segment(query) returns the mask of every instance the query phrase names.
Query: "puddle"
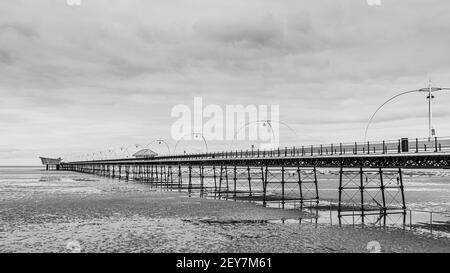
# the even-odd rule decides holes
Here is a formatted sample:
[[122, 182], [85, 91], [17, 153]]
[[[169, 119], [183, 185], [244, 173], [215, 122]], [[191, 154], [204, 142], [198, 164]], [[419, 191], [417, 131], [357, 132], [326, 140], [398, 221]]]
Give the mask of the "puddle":
[[206, 218], [203, 218], [199, 219], [184, 219], [182, 220], [183, 222], [194, 223], [214, 224], [221, 225], [231, 225], [250, 224], [265, 224], [270, 223], [271, 220], [251, 220], [243, 219], [245, 220], [225, 219], [220, 219]]
[[[421, 235], [431, 235], [437, 237], [441, 237], [450, 238], [450, 214], [424, 211], [407, 210], [405, 215], [402, 210], [395, 213], [398, 214], [391, 214], [383, 215], [373, 206], [373, 210], [367, 212], [376, 215], [366, 215], [362, 217], [357, 209], [353, 206], [346, 204], [341, 205], [341, 209], [343, 216], [339, 217], [338, 204], [332, 202], [320, 201], [318, 205], [314, 202], [306, 202], [302, 204], [298, 201], [294, 202], [268, 202], [264, 207], [289, 210], [300, 210], [309, 216], [297, 219], [278, 219], [266, 220], [262, 223], [279, 224], [301, 224], [305, 223], [336, 226], [342, 226], [392, 228], [397, 229], [408, 230]], [[246, 197], [240, 196], [235, 198], [228, 196], [221, 197], [204, 195], [204, 198], [253, 203], [264, 206], [259, 196]], [[432, 219], [429, 215], [432, 214]]]

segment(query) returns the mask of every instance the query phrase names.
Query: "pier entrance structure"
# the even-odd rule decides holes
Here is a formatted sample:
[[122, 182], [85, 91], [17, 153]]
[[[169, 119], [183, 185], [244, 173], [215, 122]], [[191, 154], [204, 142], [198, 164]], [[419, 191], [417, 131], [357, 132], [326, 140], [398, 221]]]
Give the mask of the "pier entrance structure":
[[403, 169], [450, 169], [450, 138], [434, 138], [432, 139], [422, 139], [343, 144], [313, 145], [272, 150], [232, 151], [211, 153], [165, 156], [149, 158], [120, 159], [76, 162], [65, 162], [60, 165], [63, 170], [74, 171], [148, 183], [164, 189], [172, 189], [191, 192], [195, 191], [201, 194], [226, 199], [239, 199], [259, 202], [266, 206], [276, 203], [283, 207], [290, 205], [300, 206], [308, 202], [319, 203], [320, 199], [319, 195], [320, 179], [317, 172], [324, 170], [336, 172], [339, 180], [337, 205], [339, 217], [355, 216], [355, 210], [362, 219], [370, 215], [406, 214], [407, 205], [404, 192]]

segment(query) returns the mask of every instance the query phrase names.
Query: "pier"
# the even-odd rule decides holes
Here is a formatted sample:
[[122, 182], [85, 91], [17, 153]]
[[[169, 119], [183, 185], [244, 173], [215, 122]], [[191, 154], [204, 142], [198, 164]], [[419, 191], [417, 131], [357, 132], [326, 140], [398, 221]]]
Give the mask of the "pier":
[[[338, 173], [339, 185], [336, 190], [339, 194], [338, 209], [339, 217], [354, 216], [356, 207], [361, 218], [372, 215], [403, 214], [406, 218], [407, 202], [405, 198], [402, 169], [443, 169], [450, 168], [450, 138], [434, 138], [423, 139], [401, 139], [393, 141], [387, 141], [360, 143], [344, 143], [281, 148], [272, 150], [248, 150], [165, 156], [149, 158], [108, 159], [61, 163], [61, 170], [80, 172], [131, 181], [149, 183], [160, 188], [191, 192], [198, 191], [202, 195], [231, 199], [247, 199], [267, 205], [274, 202], [279, 203], [283, 208], [288, 204], [301, 205], [307, 202], [320, 203], [319, 191], [320, 185], [317, 175], [318, 169], [328, 169]], [[344, 202], [343, 196], [350, 196], [350, 201]]]

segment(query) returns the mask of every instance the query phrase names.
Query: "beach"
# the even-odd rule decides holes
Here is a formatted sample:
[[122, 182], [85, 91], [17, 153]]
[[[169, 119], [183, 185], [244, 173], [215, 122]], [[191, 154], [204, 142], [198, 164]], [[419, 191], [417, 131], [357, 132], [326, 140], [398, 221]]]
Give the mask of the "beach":
[[306, 210], [291, 209], [266, 208], [258, 204], [242, 201], [218, 200], [200, 197], [176, 190], [168, 191], [154, 188], [149, 185], [126, 181], [70, 172], [45, 171], [36, 167], [27, 168], [2, 168], [0, 172], [0, 252], [95, 252], [146, 252], [150, 253], [195, 252], [369, 252], [368, 244], [375, 241], [380, 244], [380, 252], [450, 252], [450, 239], [392, 227], [355, 226], [308, 222], [310, 216]]

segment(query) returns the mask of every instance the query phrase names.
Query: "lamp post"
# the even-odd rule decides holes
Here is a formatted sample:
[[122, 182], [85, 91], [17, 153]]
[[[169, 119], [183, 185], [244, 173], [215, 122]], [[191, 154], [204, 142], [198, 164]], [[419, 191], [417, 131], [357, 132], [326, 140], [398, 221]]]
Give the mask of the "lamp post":
[[435, 134], [435, 130], [433, 129], [432, 118], [433, 120], [432, 105], [432, 99], [435, 97], [432, 95], [432, 91], [431, 80], [429, 82], [428, 95], [427, 100], [428, 98], [429, 114], [429, 119], [428, 117], [429, 125], [429, 136], [430, 140]]
[[204, 143], [206, 148], [206, 150], [207, 154], [209, 150], [207, 142], [203, 134], [199, 133], [194, 133], [190, 134], [187, 134], [182, 137], [177, 141], [174, 149], [173, 154], [176, 154], [176, 152], [178, 145], [185, 137], [190, 136], [194, 136], [195, 139], [202, 139]]
[[134, 144], [132, 145], [131, 145], [124, 149], [127, 154], [126, 158], [130, 158], [128, 157], [132, 156], [129, 152], [129, 150], [127, 149], [134, 147], [137, 149], [137, 148], [141, 148], [143, 147], [139, 144]]
[[432, 138], [435, 134], [435, 130], [433, 129], [433, 125], [432, 104], [432, 100], [434, 97], [433, 93], [436, 92], [446, 90], [450, 90], [450, 88], [432, 87], [431, 84], [431, 80], [428, 87], [416, 90], [406, 91], [398, 94], [392, 97], [386, 101], [380, 106], [377, 109], [372, 115], [369, 120], [366, 126], [364, 137], [364, 142], [368, 141], [367, 140], [367, 136], [369, 128], [377, 113], [387, 104], [397, 98], [404, 95], [412, 93], [421, 92], [427, 92], [428, 94], [427, 98], [428, 100], [428, 122], [429, 138]]
[[155, 140], [154, 140], [145, 146], [145, 148], [146, 148], [153, 144], [153, 143], [157, 142], [159, 145], [164, 144], [167, 149], [169, 157], [171, 155], [171, 151], [169, 146], [167, 142], [163, 139], [157, 139]]
[[250, 122], [244, 125], [235, 133], [234, 138], [231, 144], [229, 149], [232, 150], [234, 142], [237, 141], [237, 138], [240, 132], [249, 126], [255, 124], [262, 124], [263, 127], [269, 127], [269, 130], [270, 128], [272, 134], [273, 140], [276, 139], [275, 132], [275, 131], [272, 124], [275, 122], [276, 123], [284, 126], [291, 131], [294, 135], [296, 140], [298, 140], [298, 135], [296, 131], [291, 127], [287, 124], [281, 121], [277, 120], [259, 120], [251, 122]]
[[107, 159], [115, 159], [115, 158], [117, 155], [113, 149], [109, 149], [111, 150], [108, 150], [108, 155], [109, 153], [110, 158]]

